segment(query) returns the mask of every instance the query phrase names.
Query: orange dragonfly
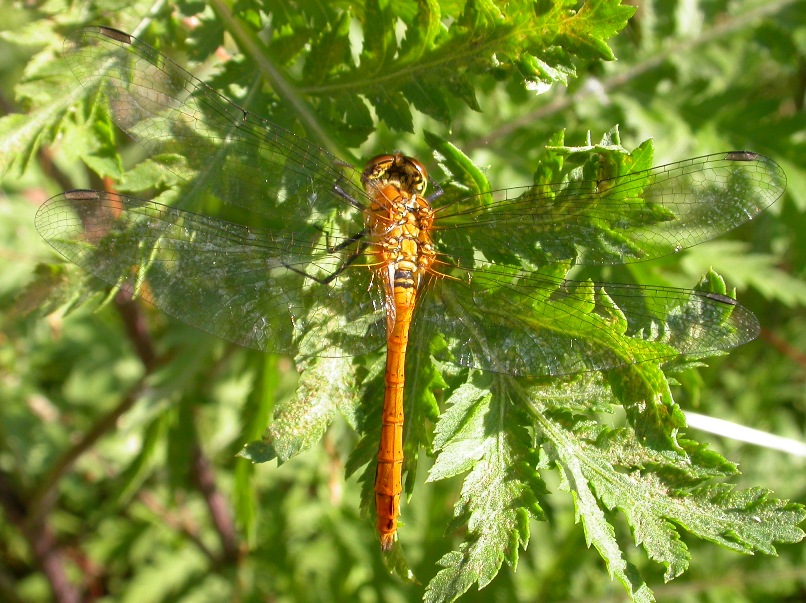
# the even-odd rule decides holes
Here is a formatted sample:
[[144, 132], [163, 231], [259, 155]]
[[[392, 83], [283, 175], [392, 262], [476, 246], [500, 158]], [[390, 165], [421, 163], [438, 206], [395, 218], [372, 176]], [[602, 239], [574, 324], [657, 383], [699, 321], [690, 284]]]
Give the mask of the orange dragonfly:
[[[60, 254], [114, 286], [131, 288], [143, 299], [191, 325], [248, 348], [310, 356], [353, 356], [387, 348], [384, 404], [375, 485], [378, 533], [385, 551], [395, 543], [402, 486], [404, 364], [409, 336], [422, 341], [441, 334], [450, 360], [464, 367], [518, 376], [558, 376], [728, 349], [753, 339], [759, 330], [755, 316], [728, 296], [700, 291], [613, 283], [577, 282], [562, 278], [570, 265], [621, 263], [659, 257], [710, 239], [752, 218], [782, 195], [786, 178], [777, 163], [749, 151], [724, 152], [613, 177], [492, 191], [437, 205], [440, 191], [425, 197], [428, 175], [420, 161], [398, 154], [376, 156], [361, 173], [315, 145], [239, 107], [135, 37], [107, 27], [89, 27], [72, 34], [65, 43], [65, 55], [77, 79], [89, 90], [101, 85], [116, 123], [154, 155], [182, 158], [167, 162], [181, 188], [172, 205], [102, 191], [72, 190], [49, 199], [36, 215], [37, 230]], [[246, 210], [239, 223], [215, 219], [187, 208], [212, 199]]]

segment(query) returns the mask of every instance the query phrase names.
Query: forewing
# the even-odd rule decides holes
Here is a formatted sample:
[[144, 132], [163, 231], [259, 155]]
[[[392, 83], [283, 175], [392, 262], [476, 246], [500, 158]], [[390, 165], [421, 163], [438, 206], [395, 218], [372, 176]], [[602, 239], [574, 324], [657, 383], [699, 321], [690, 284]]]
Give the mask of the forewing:
[[[539, 185], [527, 188], [496, 191], [493, 203], [485, 205], [481, 196], [468, 198], [438, 211], [435, 235], [440, 250], [460, 260], [462, 265], [502, 263], [511, 266], [540, 266], [552, 262], [571, 260], [578, 264], [613, 264], [657, 258], [703, 242], [733, 229], [754, 217], [777, 200], [785, 189], [786, 179], [782, 169], [772, 160], [754, 153], [735, 151], [704, 156], [607, 179]], [[472, 241], [474, 251], [470, 252], [464, 241]]]
[[735, 301], [723, 295], [692, 290], [619, 284], [570, 281], [553, 275], [491, 268], [462, 275], [460, 270], [451, 271], [452, 278], [432, 277], [415, 316], [416, 329], [426, 337], [439, 332], [445, 337], [449, 360], [468, 367], [521, 376], [554, 376], [607, 369], [648, 361], [664, 362], [682, 354], [698, 356], [732, 348], [755, 338], [760, 327], [754, 315]]
[[98, 191], [70, 191], [49, 199], [36, 214], [36, 227], [45, 240], [66, 258], [110, 284], [131, 289], [137, 295], [186, 323], [238, 344], [260, 350], [323, 356], [359, 355], [378, 348], [385, 340], [385, 302], [377, 287], [372, 286], [370, 269], [362, 262], [363, 256], [351, 257], [347, 246], [338, 253], [329, 251], [321, 233], [301, 233], [255, 229], [210, 218], [154, 202]]
[[65, 40], [65, 56], [74, 74], [84, 87], [91, 90], [100, 85], [107, 96], [114, 121], [153, 155], [170, 154], [184, 158], [187, 165], [180, 168], [167, 164], [182, 179], [193, 184], [184, 191], [183, 202], [189, 203], [197, 193], [211, 193], [225, 202], [270, 215], [282, 215], [285, 225], [292, 228], [295, 223], [311, 223], [316, 216], [326, 216], [333, 209], [353, 214], [356, 225], [362, 225], [361, 213], [334, 190], [338, 186], [361, 205], [365, 199], [363, 190], [356, 185], [357, 172], [329, 153], [283, 128], [248, 112], [219, 94], [150, 46], [130, 35], [108, 28], [95, 26], [76, 30]]

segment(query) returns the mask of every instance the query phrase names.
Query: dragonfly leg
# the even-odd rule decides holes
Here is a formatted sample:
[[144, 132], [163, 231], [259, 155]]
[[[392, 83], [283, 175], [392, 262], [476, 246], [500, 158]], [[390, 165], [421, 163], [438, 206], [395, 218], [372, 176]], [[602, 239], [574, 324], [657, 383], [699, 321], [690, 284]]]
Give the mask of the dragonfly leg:
[[337, 194], [345, 199], [349, 203], [360, 211], [363, 211], [367, 208], [354, 198], [348, 193], [339, 185], [335, 183], [333, 189]]
[[438, 198], [444, 194], [443, 188], [435, 181], [429, 178], [429, 182], [434, 191], [424, 199], [430, 204], [431, 204]]
[[[334, 253], [339, 251], [347, 247], [353, 243], [359, 240], [367, 234], [366, 228], [353, 235], [339, 244], [331, 247], [328, 240], [327, 245], [327, 253]], [[329, 233], [326, 232], [325, 235], [329, 240]]]
[[345, 260], [340, 267], [328, 276], [321, 280], [322, 284], [327, 284], [337, 277], [342, 272], [354, 262], [357, 258], [361, 256], [369, 243], [365, 241], [360, 243], [358, 249]]
[[[359, 247], [355, 252], [345, 259], [343, 263], [339, 267], [326, 277], [322, 278], [311, 275], [304, 271], [285, 263], [282, 265], [288, 269], [321, 284], [326, 285], [332, 281], [354, 262], [357, 258], [361, 256], [366, 248], [370, 244], [367, 242], [361, 242]], [[340, 249], [347, 245], [342, 244], [334, 249]], [[356, 239], [359, 237], [355, 236], [347, 242], [352, 242], [352, 239]]]

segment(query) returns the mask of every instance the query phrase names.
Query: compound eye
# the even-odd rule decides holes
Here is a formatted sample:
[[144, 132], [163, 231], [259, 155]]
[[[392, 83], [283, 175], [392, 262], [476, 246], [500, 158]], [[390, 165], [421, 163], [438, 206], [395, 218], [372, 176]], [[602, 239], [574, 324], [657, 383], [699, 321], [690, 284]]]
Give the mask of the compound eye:
[[383, 154], [374, 157], [366, 163], [361, 175], [361, 180], [365, 187], [371, 182], [381, 179], [388, 173], [395, 160], [395, 156], [387, 154]]
[[383, 154], [374, 157], [367, 161], [364, 172], [370, 172], [383, 171], [388, 169], [390, 165], [394, 163], [395, 158], [393, 155]]
[[406, 157], [406, 160], [414, 166], [421, 176], [423, 181], [426, 182], [428, 179], [428, 174], [426, 169], [423, 163], [416, 159], [411, 157]]

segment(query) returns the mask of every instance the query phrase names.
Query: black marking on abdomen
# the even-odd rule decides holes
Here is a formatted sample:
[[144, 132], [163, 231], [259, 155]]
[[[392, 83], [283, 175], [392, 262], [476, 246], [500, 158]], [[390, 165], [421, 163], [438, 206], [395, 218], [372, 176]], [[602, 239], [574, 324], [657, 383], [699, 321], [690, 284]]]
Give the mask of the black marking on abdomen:
[[408, 270], [396, 270], [394, 277], [394, 287], [407, 288], [413, 288], [415, 285], [412, 271]]

